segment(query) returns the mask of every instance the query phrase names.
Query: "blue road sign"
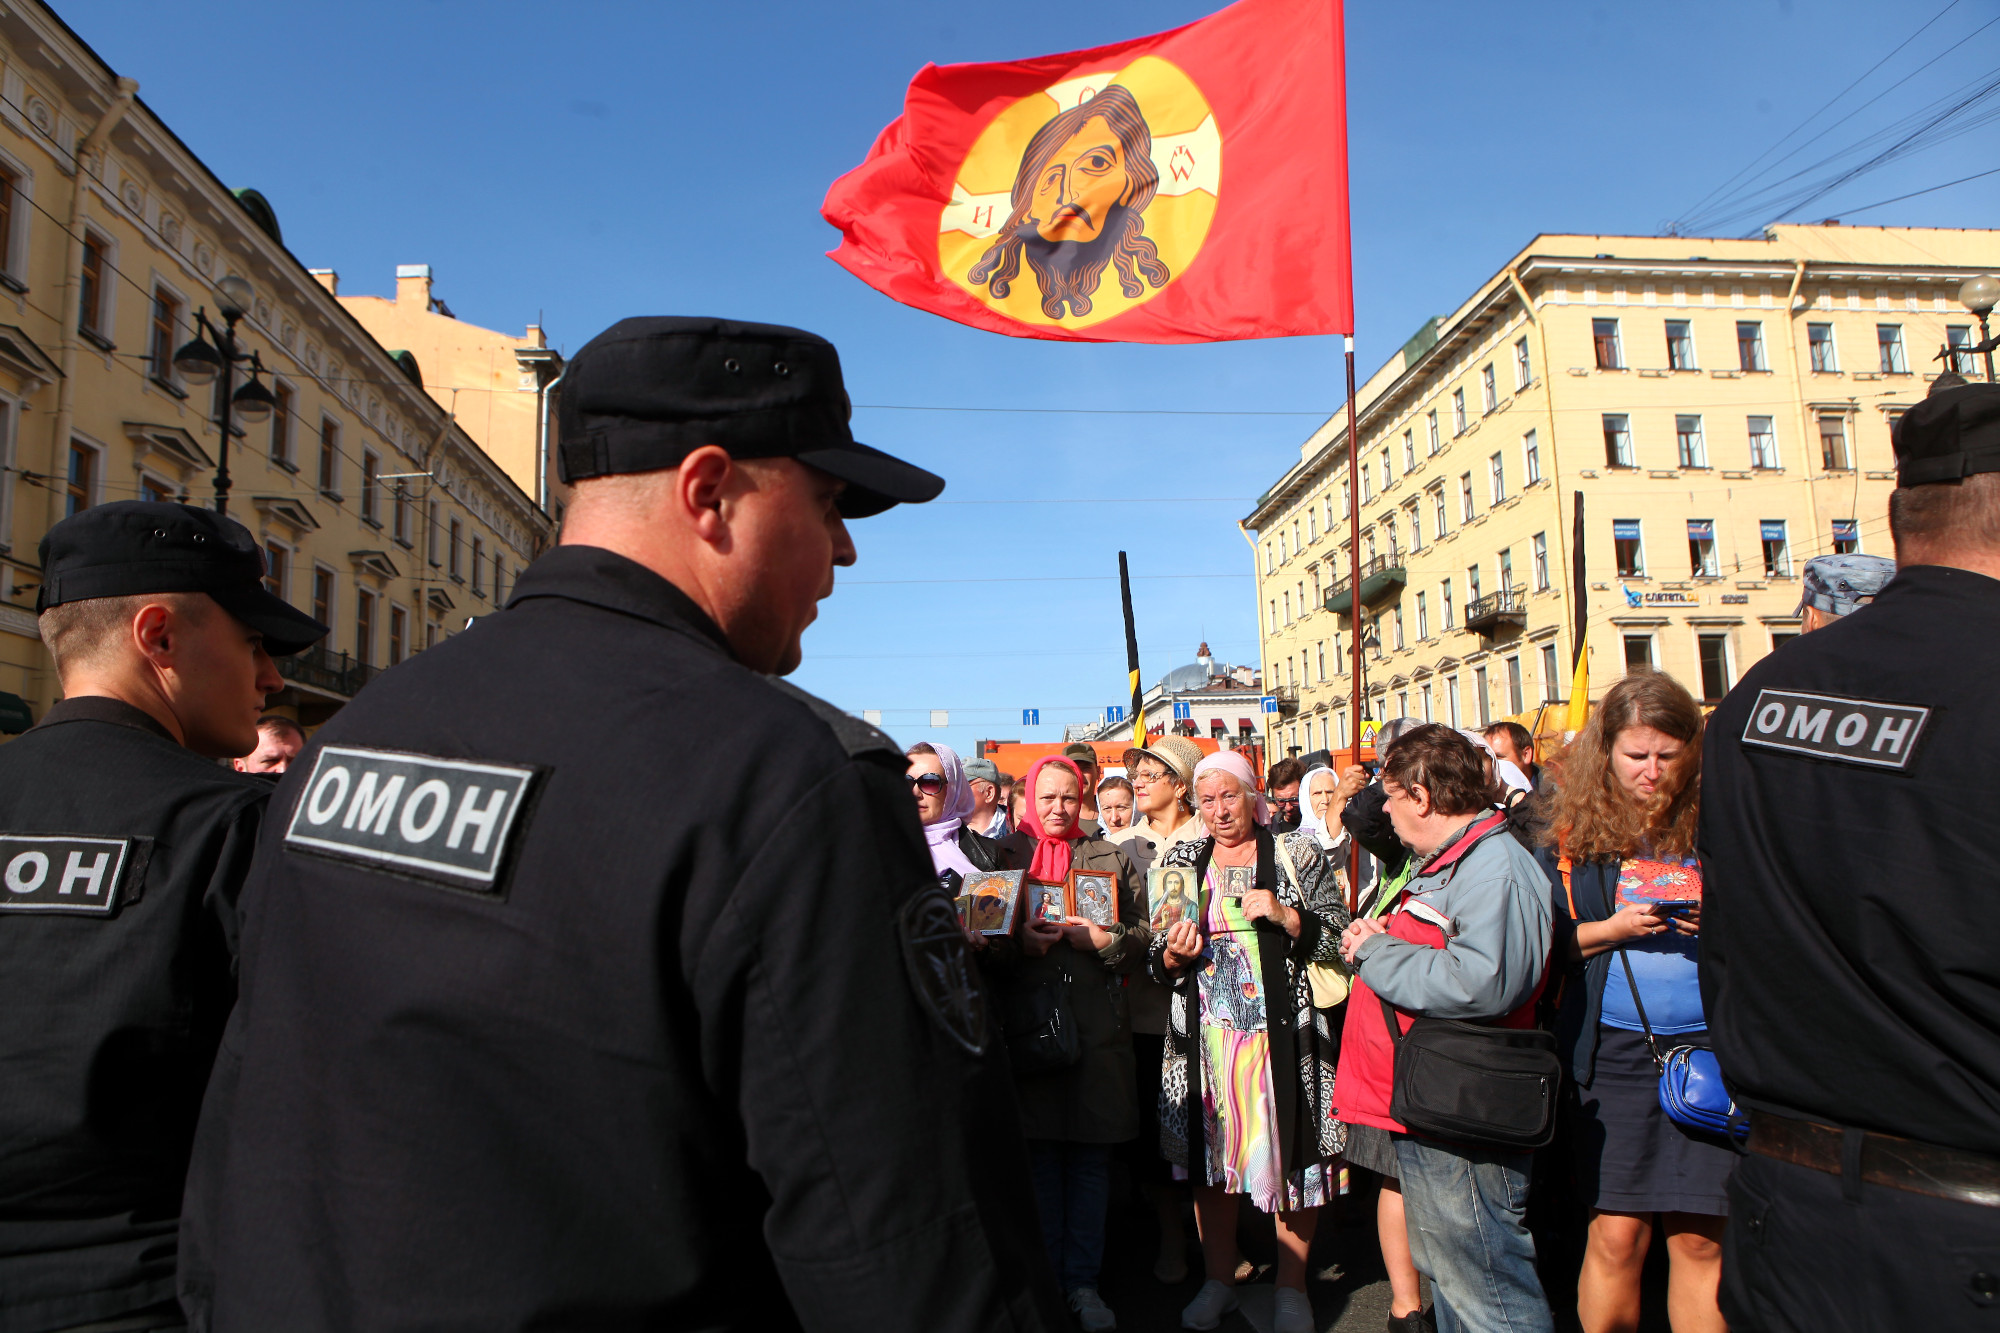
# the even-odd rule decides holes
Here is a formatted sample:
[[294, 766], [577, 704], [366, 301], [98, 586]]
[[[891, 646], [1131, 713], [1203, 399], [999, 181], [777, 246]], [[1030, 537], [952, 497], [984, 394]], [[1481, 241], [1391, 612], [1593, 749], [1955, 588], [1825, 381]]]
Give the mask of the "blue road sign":
[[1023, 709], [1022, 716], [1022, 722], [1024, 726], [1040, 726], [1040, 720], [1039, 709]]
[[1124, 721], [1126, 710], [1124, 706], [1114, 706], [1107, 707], [1106, 712], [1107, 721], [1113, 723]]
[[1262, 702], [1263, 712], [1267, 714], [1275, 714], [1279, 711], [1277, 699], [1273, 696], [1262, 696]]
[[1176, 701], [1173, 705], [1173, 719], [1179, 721], [1192, 719], [1192, 703]]

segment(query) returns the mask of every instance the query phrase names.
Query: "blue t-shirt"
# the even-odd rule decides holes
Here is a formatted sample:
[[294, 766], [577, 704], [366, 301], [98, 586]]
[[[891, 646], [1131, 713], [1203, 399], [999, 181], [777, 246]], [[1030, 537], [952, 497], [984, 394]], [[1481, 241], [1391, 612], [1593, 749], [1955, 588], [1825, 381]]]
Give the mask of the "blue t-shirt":
[[[1613, 954], [1602, 1000], [1601, 1021], [1604, 1026], [1633, 1031], [1644, 1031], [1626, 975], [1628, 966], [1637, 983], [1653, 1033], [1660, 1036], [1685, 1034], [1706, 1029], [1698, 982], [1698, 939], [1671, 927], [1666, 932], [1628, 941]], [[1656, 859], [1635, 856], [1621, 861], [1615, 908], [1637, 903], [1702, 899], [1699, 863], [1691, 858]]]

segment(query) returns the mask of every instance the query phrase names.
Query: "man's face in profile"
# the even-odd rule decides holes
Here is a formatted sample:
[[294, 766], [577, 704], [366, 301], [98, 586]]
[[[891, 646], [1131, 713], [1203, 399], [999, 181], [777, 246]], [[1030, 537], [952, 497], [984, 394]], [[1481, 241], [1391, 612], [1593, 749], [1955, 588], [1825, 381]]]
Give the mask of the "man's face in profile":
[[250, 755], [231, 761], [234, 768], [238, 772], [280, 774], [287, 771], [291, 762], [302, 749], [302, 740], [298, 734], [289, 728], [267, 727], [258, 730], [258, 746]]

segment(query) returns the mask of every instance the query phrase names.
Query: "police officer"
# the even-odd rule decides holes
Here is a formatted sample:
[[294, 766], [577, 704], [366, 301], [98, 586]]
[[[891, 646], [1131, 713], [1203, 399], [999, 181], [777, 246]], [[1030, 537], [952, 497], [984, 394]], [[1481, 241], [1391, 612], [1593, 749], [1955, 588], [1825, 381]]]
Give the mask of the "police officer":
[[854, 441], [835, 348], [799, 329], [709, 319], [645, 318], [621, 321], [576, 353], [563, 384], [559, 465], [575, 489], [559, 547], [523, 572], [507, 608], [381, 677], [318, 734], [281, 783], [247, 892], [243, 990], [204, 1113], [190, 1186], [182, 1299], [200, 1329], [463, 1328], [1000, 1330], [1064, 1326], [1038, 1237], [1023, 1141], [996, 1031], [950, 903], [937, 887], [896, 744], [878, 731], [777, 679], [800, 664], [800, 637], [854, 552], [845, 521], [936, 496], [941, 479]]
[[283, 685], [271, 657], [304, 649], [327, 631], [264, 589], [262, 555], [244, 528], [210, 511], [165, 503], [121, 502], [88, 509], [55, 525], [40, 544], [39, 630], [54, 658], [64, 699], [0, 754], [0, 979], [6, 998], [0, 1030], [0, 1330], [29, 1333], [83, 1326], [139, 1330], [181, 1326], [174, 1298], [176, 1232], [186, 1161], [204, 1086], [233, 993], [238, 896], [272, 787], [214, 762], [253, 751], [265, 698]]
[[1805, 562], [1801, 576], [1802, 596], [1798, 610], [1802, 633], [1819, 629], [1869, 603], [1896, 573], [1896, 562], [1885, 557], [1855, 553], [1816, 557]]
[[1993, 653], [2000, 644], [2000, 387], [1942, 380], [1895, 430], [1898, 482], [1888, 509], [1899, 570], [1871, 603], [1758, 663], [1712, 715], [1705, 740], [1700, 848], [1707, 887], [1700, 980], [1717, 1055], [1750, 1124], [1749, 1151], [1732, 1178], [1720, 1306], [1735, 1331], [1984, 1328], [2000, 1322], [2000, 926], [2000, 850], [1994, 797], [2000, 792], [2000, 692], [1994, 689]]

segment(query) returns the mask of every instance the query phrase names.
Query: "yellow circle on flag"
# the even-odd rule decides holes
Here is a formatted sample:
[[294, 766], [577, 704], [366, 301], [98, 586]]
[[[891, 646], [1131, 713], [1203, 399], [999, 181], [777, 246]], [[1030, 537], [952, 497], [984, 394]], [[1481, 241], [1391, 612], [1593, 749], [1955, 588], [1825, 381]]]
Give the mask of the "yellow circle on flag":
[[990, 308], [1029, 325], [1087, 328], [1145, 303], [1185, 273], [1202, 246], [1214, 216], [1221, 174], [1221, 138], [1210, 107], [1192, 80], [1177, 65], [1145, 55], [1122, 69], [1066, 80], [1013, 103], [984, 129], [959, 168], [950, 201], [940, 215], [939, 261], [949, 278]]

